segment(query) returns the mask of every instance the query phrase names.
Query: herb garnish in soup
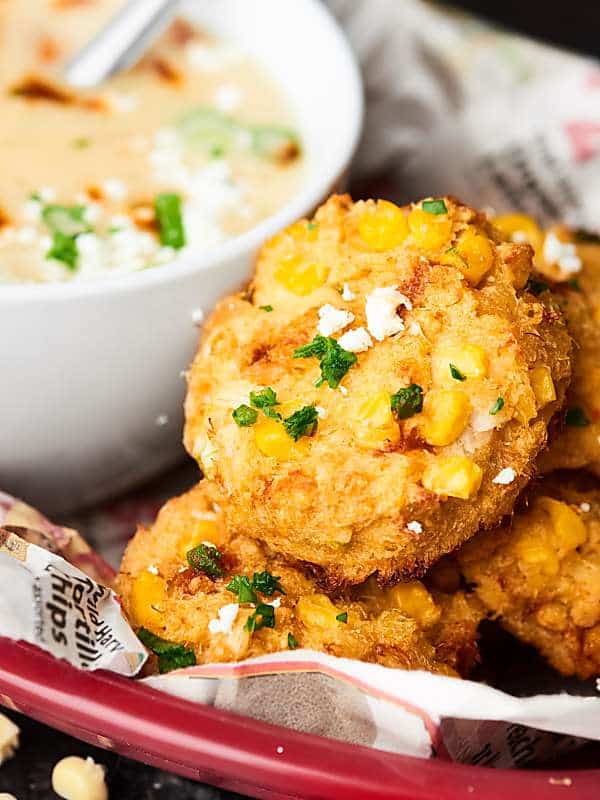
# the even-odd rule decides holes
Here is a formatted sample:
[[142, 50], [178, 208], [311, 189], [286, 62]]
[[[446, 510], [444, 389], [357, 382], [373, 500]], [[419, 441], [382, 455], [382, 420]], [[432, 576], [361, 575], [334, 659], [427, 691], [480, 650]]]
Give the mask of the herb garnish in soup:
[[4, 155], [0, 180], [0, 283], [82, 280], [149, 268], [175, 261], [187, 248], [206, 249], [247, 230], [277, 210], [296, 192], [302, 178], [301, 147], [284, 98], [273, 80], [255, 62], [228, 42], [219, 41], [179, 18], [137, 66], [92, 91], [76, 92], [57, 81], [62, 64], [108, 20], [122, 0], [1, 0], [0, 5], [0, 144]]

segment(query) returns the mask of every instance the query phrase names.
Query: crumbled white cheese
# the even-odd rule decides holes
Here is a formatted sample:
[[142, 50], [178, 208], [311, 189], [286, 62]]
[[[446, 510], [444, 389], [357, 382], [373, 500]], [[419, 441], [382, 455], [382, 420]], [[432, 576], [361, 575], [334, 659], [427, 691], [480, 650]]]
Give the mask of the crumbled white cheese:
[[38, 237], [38, 233], [35, 227], [31, 225], [25, 225], [16, 229], [15, 234], [16, 241], [22, 244], [29, 245], [34, 243]]
[[315, 409], [320, 419], [322, 419], [326, 418], [327, 414], [327, 413], [326, 409], [321, 406], [315, 406]]
[[582, 512], [586, 513], [590, 511], [591, 507], [590, 503], [586, 502], [582, 502], [579, 507]]
[[110, 178], [103, 181], [101, 186], [103, 193], [111, 200], [118, 201], [122, 200], [126, 197], [128, 192], [126, 184], [122, 180], [115, 178]]
[[[24, 219], [29, 222], [38, 222], [40, 219], [42, 208], [42, 204], [37, 200], [31, 199], [25, 203], [22, 208], [22, 214]], [[87, 202], [87, 199], [83, 202]]]
[[155, 424], [159, 427], [163, 427], [168, 424], [169, 420], [169, 418], [167, 414], [161, 414], [157, 416], [155, 420]]
[[348, 391], [346, 387], [345, 387], [340, 384], [338, 387], [341, 394], [345, 396], [349, 395], [348, 394]]
[[408, 332], [412, 335], [423, 335], [423, 332], [421, 327], [419, 323], [415, 321], [411, 321], [410, 326], [409, 324]]
[[13, 756], [19, 745], [19, 737], [20, 729], [6, 716], [0, 713], [0, 765]]
[[582, 266], [581, 260], [577, 254], [575, 244], [568, 242], [563, 242], [551, 231], [546, 236], [544, 241], [543, 252], [545, 261], [550, 264], [557, 264], [563, 272], [569, 275], [577, 273], [581, 270]]
[[352, 301], [357, 296], [350, 289], [348, 283], [343, 283], [343, 289], [341, 294], [343, 301]]
[[153, 575], [159, 575], [159, 570], [157, 566], [153, 564], [151, 564], [147, 566], [147, 572]]
[[240, 105], [242, 97], [240, 88], [237, 86], [229, 84], [225, 84], [218, 87], [214, 95], [215, 106], [221, 111], [225, 113], [235, 111]]
[[373, 344], [371, 337], [365, 328], [360, 327], [348, 331], [341, 336], [338, 340], [338, 344], [344, 349], [350, 352], [358, 353], [367, 351]]
[[336, 308], [330, 304], [326, 304], [318, 310], [319, 322], [317, 327], [320, 334], [324, 336], [330, 336], [334, 333], [339, 332], [353, 322], [354, 316], [351, 312], [341, 309]]
[[367, 319], [367, 327], [372, 336], [379, 341], [404, 330], [404, 323], [397, 313], [398, 306], [403, 306], [410, 310], [412, 305], [409, 299], [397, 290], [395, 286], [389, 287], [379, 287], [373, 290], [366, 298], [365, 310]]
[[218, 618], [211, 619], [209, 622], [208, 627], [211, 634], [215, 634], [220, 633], [229, 634], [232, 632], [232, 628], [239, 611], [239, 604], [235, 603], [231, 603], [221, 607], [218, 611]]
[[57, 196], [56, 190], [52, 187], [45, 186], [40, 188], [37, 192], [37, 194], [41, 199], [43, 203], [51, 203], [55, 201]]
[[201, 308], [197, 308], [192, 311], [192, 321], [194, 325], [198, 325], [202, 323], [204, 319], [204, 312]]
[[511, 467], [507, 467], [503, 469], [493, 478], [492, 483], [500, 485], [507, 485], [511, 483], [515, 480], [516, 476], [515, 470]]
[[281, 604], [281, 599], [279, 596], [272, 601], [266, 604], [271, 606], [274, 608], [279, 608]]
[[423, 529], [421, 523], [415, 520], [408, 523], [407, 522], [406, 529], [416, 534], [422, 533]]

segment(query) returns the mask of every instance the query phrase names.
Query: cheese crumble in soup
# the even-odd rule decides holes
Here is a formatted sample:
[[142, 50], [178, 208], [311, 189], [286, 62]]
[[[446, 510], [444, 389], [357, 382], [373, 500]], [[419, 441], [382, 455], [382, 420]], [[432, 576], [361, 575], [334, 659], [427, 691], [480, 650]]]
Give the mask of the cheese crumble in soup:
[[288, 107], [277, 86], [254, 61], [231, 44], [216, 39], [178, 18], [138, 65], [93, 91], [75, 92], [56, 81], [63, 63], [87, 41], [120, 6], [120, 0], [4, 0], [0, 5], [0, 145], [4, 154], [0, 184], [0, 284], [94, 279], [174, 262], [189, 248], [208, 249], [247, 230], [276, 211], [298, 190], [302, 177], [301, 147]]

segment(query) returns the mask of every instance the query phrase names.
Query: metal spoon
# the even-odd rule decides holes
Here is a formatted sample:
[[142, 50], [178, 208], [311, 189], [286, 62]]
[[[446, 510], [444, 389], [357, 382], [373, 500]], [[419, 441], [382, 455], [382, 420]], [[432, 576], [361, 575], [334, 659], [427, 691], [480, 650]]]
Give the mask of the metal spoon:
[[92, 40], [67, 64], [62, 77], [67, 84], [76, 88], [90, 88], [98, 85], [114, 74], [136, 63], [171, 21], [181, 0], [130, 0], [124, 6]]

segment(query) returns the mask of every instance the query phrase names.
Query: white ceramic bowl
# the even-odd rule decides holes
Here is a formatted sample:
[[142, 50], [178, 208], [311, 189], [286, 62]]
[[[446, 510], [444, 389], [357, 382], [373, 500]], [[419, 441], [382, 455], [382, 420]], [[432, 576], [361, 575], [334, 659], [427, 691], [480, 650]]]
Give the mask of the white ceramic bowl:
[[193, 355], [198, 333], [191, 319], [195, 309], [209, 312], [218, 298], [241, 285], [247, 279], [258, 247], [277, 230], [309, 212], [341, 181], [356, 147], [362, 123], [362, 89], [358, 69], [344, 36], [318, 0], [192, 0], [184, 6], [185, 13], [208, 29], [243, 46], [262, 62], [283, 88], [293, 106], [307, 157], [308, 173], [301, 191], [279, 212], [245, 234], [209, 252], [191, 253], [179, 264], [87, 283], [0, 287], [0, 488], [15, 493], [50, 513], [63, 512], [95, 502], [156, 474], [181, 457], [182, 405], [185, 389], [181, 374]]

